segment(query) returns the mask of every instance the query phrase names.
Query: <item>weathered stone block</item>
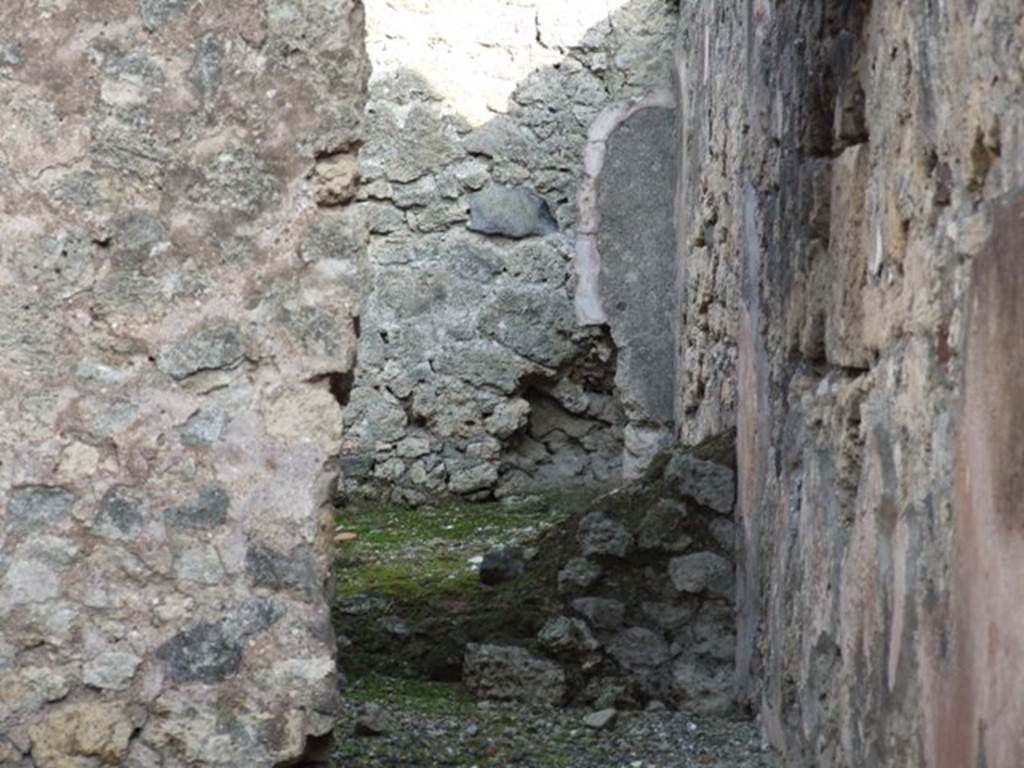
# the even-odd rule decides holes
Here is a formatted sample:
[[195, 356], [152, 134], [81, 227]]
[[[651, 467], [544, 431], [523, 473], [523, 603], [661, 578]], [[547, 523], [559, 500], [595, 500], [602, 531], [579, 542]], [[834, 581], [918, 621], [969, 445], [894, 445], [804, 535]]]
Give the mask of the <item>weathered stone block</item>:
[[62, 487], [38, 485], [19, 488], [12, 492], [7, 506], [8, 526], [12, 532], [25, 532], [51, 524], [66, 517], [79, 498], [73, 493]]
[[735, 504], [736, 492], [736, 477], [732, 469], [724, 465], [709, 461], [698, 459], [687, 453], [677, 453], [671, 458], [665, 472], [666, 478], [675, 484], [678, 492], [693, 499], [698, 503], [720, 514], [727, 515], [732, 513]]
[[825, 350], [829, 361], [837, 365], [853, 368], [866, 368], [870, 358], [863, 337], [864, 287], [867, 280], [867, 255], [869, 247], [866, 235], [865, 207], [868, 178], [868, 152], [864, 143], [847, 148], [834, 162], [832, 181], [831, 219], [829, 248], [830, 278], [830, 301], [826, 307], [825, 328]]
[[539, 706], [559, 706], [566, 696], [565, 674], [561, 667], [553, 662], [537, 659], [521, 648], [470, 643], [466, 649], [463, 672], [464, 683], [477, 698], [498, 701], [510, 701]]
[[182, 527], [197, 529], [211, 529], [223, 525], [227, 520], [227, 516], [230, 506], [230, 498], [226, 490], [220, 487], [212, 487], [203, 490], [193, 499], [180, 505], [165, 509], [163, 515], [165, 523], [172, 528]]
[[246, 554], [246, 570], [253, 586], [285, 591], [292, 590], [302, 593], [312, 593], [316, 586], [315, 568], [310, 552], [301, 550], [284, 553], [265, 545], [252, 544]]
[[662, 499], [644, 515], [637, 530], [638, 545], [642, 549], [680, 553], [686, 550], [693, 542], [693, 537], [685, 531], [690, 518], [685, 504]]
[[620, 665], [630, 671], [639, 671], [653, 669], [667, 662], [670, 658], [668, 646], [662, 637], [652, 630], [642, 627], [631, 627], [620, 632], [607, 642], [607, 653]]
[[601, 219], [596, 232], [600, 301], [619, 351], [616, 379], [626, 403], [636, 409], [636, 421], [647, 424], [670, 425], [674, 419], [675, 350], [671, 330], [675, 308], [675, 233], [673, 225], [675, 133], [675, 110], [658, 107], [641, 109], [623, 118], [607, 138], [605, 159], [597, 181], [596, 211]]
[[195, 413], [180, 427], [179, 432], [183, 444], [193, 447], [205, 447], [214, 444], [221, 436], [227, 424], [227, 415], [224, 409], [216, 405], [212, 405]]
[[32, 745], [32, 756], [38, 768], [64, 768], [81, 765], [87, 760], [94, 763], [110, 765], [123, 764], [128, 753], [129, 741], [139, 725], [129, 714], [123, 703], [112, 701], [69, 705], [53, 711], [28, 729]]
[[564, 594], [581, 591], [589, 587], [600, 579], [603, 571], [600, 565], [588, 559], [579, 557], [570, 560], [558, 574], [558, 587], [560, 592]]
[[572, 652], [577, 653], [588, 653], [598, 650], [601, 644], [593, 635], [586, 623], [581, 620], [562, 616], [558, 616], [548, 620], [540, 630], [537, 636], [538, 642], [548, 651], [554, 653]]
[[195, 329], [179, 339], [163, 347], [157, 355], [157, 364], [161, 371], [176, 379], [183, 379], [200, 372], [231, 368], [241, 363], [245, 357], [246, 349], [240, 329], [236, 323], [226, 320], [218, 320]]
[[732, 599], [734, 566], [722, 557], [710, 552], [702, 552], [674, 558], [669, 563], [669, 576], [674, 587], [681, 592], [696, 594], [707, 591], [711, 594]]
[[139, 0], [139, 10], [146, 28], [151, 31], [165, 25], [187, 10], [194, 0]]
[[469, 200], [470, 219], [468, 226], [472, 231], [518, 239], [538, 235], [546, 235], [557, 231], [557, 224], [545, 200], [534, 191], [524, 187], [493, 187], [470, 195]]
[[228, 636], [221, 626], [207, 622], [201, 622], [190, 629], [172, 637], [157, 649], [156, 657], [164, 662], [171, 677], [180, 682], [200, 682], [209, 684], [223, 681], [237, 673], [241, 662], [243, 650], [238, 640]]
[[143, 659], [133, 653], [124, 651], [109, 651], [100, 654], [83, 665], [83, 681], [86, 685], [105, 690], [125, 690], [130, 684]]
[[579, 521], [579, 531], [581, 550], [585, 556], [604, 555], [623, 558], [633, 549], [634, 543], [633, 535], [621, 524], [606, 516], [601, 512], [592, 512]]
[[102, 533], [115, 537], [121, 537], [133, 534], [144, 523], [144, 505], [142, 500], [127, 488], [119, 486], [115, 486], [105, 493], [100, 502], [96, 517], [95, 525]]
[[625, 614], [625, 607], [623, 603], [617, 600], [606, 598], [584, 597], [573, 600], [572, 608], [587, 619], [594, 627], [604, 630], [615, 630], [622, 626]]

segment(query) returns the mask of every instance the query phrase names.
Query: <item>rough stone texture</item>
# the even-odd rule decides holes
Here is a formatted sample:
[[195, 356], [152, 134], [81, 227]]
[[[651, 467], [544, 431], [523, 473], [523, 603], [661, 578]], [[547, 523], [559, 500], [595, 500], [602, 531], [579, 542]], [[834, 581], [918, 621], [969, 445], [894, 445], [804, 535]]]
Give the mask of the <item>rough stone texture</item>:
[[586, 623], [583, 620], [560, 616], [548, 620], [539, 632], [537, 638], [542, 647], [553, 653], [587, 653], [595, 651], [600, 648], [600, 642], [594, 637]]
[[585, 715], [582, 720], [583, 724], [589, 728], [596, 730], [604, 730], [613, 727], [617, 719], [618, 712], [613, 708], [608, 708]]
[[[585, 173], [588, 130], [610, 104], [630, 104], [670, 80], [674, 8], [661, 0], [591, 3], [578, 0], [489, 0], [467, 3], [456, 0], [367, 0], [368, 47], [373, 66], [357, 199], [369, 226], [370, 295], [362, 318], [358, 368], [347, 412], [341, 491], [415, 503], [449, 492], [472, 498], [515, 495], [572, 484], [613, 483], [623, 475], [623, 382], [615, 381], [616, 345], [603, 327], [579, 327], [573, 309], [573, 245], [582, 218], [576, 190]], [[403, 454], [408, 439], [424, 446], [416, 457]]]
[[299, 758], [308, 736], [329, 732], [336, 689], [333, 641], [324, 593], [331, 555], [322, 511], [340, 441], [341, 409], [328, 387], [353, 365], [366, 234], [351, 213], [319, 206], [343, 201], [317, 193], [321, 164], [353, 163], [366, 76], [361, 11], [355, 0], [200, 2], [189, 0], [101, 0], [85, 3], [21, 0], [0, 6], [0, 95], [6, 107], [0, 131], [0, 640], [0, 764], [20, 766], [133, 766], [275, 765]]
[[560, 592], [569, 593], [579, 589], [584, 589], [590, 586], [600, 579], [603, 571], [600, 565], [582, 557], [575, 557], [568, 561], [558, 574], [558, 584]]
[[[645, 476], [597, 498], [539, 542], [537, 554], [528, 563], [521, 579], [551, 578], [550, 616], [536, 637], [538, 651], [563, 666], [570, 704], [602, 707], [642, 708], [655, 699], [672, 708], [703, 712], [727, 712], [733, 708], [733, 668], [736, 645], [734, 609], [734, 543], [714, 535], [716, 527], [730, 518], [692, 499], [685, 500], [679, 484], [666, 469], [687, 459], [730, 472], [732, 434], [716, 436], [717, 451], [707, 451], [707, 444], [691, 448], [680, 446], [659, 457]], [[650, 529], [652, 515], [659, 516], [670, 510], [660, 541], [651, 536], [645, 547], [634, 546]]]
[[463, 676], [466, 687], [479, 699], [499, 701], [511, 701], [540, 706], [557, 706], [563, 702], [566, 694], [565, 676], [561, 667], [550, 661], [537, 659], [520, 647], [479, 644], [468, 644], [465, 654]]
[[490, 188], [468, 195], [470, 218], [467, 228], [478, 233], [499, 235], [511, 238], [524, 238], [534, 235], [543, 236], [556, 232], [558, 227], [546, 202], [534, 191], [525, 187], [490, 187]]
[[626, 556], [633, 548], [633, 536], [627, 528], [598, 511], [590, 513], [579, 522], [579, 537], [582, 551], [585, 556], [607, 555], [621, 558]]
[[733, 577], [733, 566], [731, 562], [711, 552], [700, 552], [672, 559], [669, 565], [669, 575], [675, 588], [680, 591], [692, 594], [699, 594], [705, 591], [727, 599], [732, 598], [734, 588]]
[[724, 514], [731, 514], [735, 506], [736, 495], [735, 491], [736, 483], [735, 472], [729, 467], [713, 462], [700, 460], [685, 454], [676, 454], [669, 463], [665, 471], [666, 477], [672, 482], [676, 483], [680, 494], [691, 498], [698, 503]]
[[[1020, 454], [1022, 294], [1019, 265], [1024, 174], [1024, 20], [1019, 2], [994, 0], [965, 3], [747, 1], [716, 4], [683, 0], [677, 61], [681, 120], [678, 212], [681, 282], [679, 432], [693, 439], [735, 419], [738, 426], [738, 689], [758, 710], [769, 739], [791, 765], [973, 767], [1024, 764], [1020, 692], [1024, 631], [1012, 596], [1021, 579]], [[702, 685], [684, 666], [677, 678]]]

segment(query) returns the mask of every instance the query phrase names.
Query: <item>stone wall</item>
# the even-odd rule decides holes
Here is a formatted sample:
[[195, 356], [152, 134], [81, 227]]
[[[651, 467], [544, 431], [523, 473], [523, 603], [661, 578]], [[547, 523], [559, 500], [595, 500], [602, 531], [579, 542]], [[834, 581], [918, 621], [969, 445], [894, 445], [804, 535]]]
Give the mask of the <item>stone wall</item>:
[[735, 444], [732, 432], [712, 438], [695, 447], [680, 447], [662, 454], [643, 476], [594, 499], [542, 536], [525, 562], [526, 550], [505, 548], [486, 554], [480, 571], [484, 582], [510, 579], [499, 587], [535, 603], [536, 636], [528, 638], [509, 637], [505, 627], [492, 638], [480, 631], [464, 652], [463, 683], [479, 700], [507, 700], [546, 705], [670, 709], [691, 713], [734, 714], [732, 675], [735, 652], [734, 565]]
[[[593, 218], [582, 182], [590, 127], [615, 109], [669, 84], [674, 8], [661, 0], [601, 3], [584, 0], [488, 0], [481, 2], [367, 1], [369, 55], [373, 63], [359, 201], [370, 231], [370, 293], [361, 324], [357, 371], [346, 412], [341, 488], [347, 494], [368, 493], [414, 504], [447, 492], [477, 498], [514, 495], [568, 483], [610, 483], [651, 458], [649, 444], [639, 457], [629, 450], [631, 425], [655, 420], [631, 405], [630, 388], [643, 379], [640, 365], [626, 378], [630, 348], [641, 345], [643, 327], [609, 324], [606, 317], [581, 326], [573, 308], [575, 240]], [[672, 260], [670, 247], [644, 257], [662, 266], [648, 276], [659, 283], [664, 303], [671, 303], [670, 281], [657, 280]], [[670, 204], [662, 205], [661, 226], [670, 232]], [[672, 134], [670, 119], [659, 124], [666, 148]], [[672, 165], [659, 152], [668, 191]]]
[[699, 435], [734, 417], [738, 425], [740, 549], [738, 687], [759, 713], [770, 740], [793, 766], [1006, 766], [1024, 764], [1021, 683], [1024, 637], [1012, 593], [1024, 576], [1019, 440], [1011, 437], [1024, 409], [1020, 383], [1022, 289], [1018, 280], [1024, 176], [1024, 14], [1018, 2], [919, 3], [888, 0], [819, 3], [757, 0], [714, 4], [683, 0], [677, 63], [682, 120], [678, 221], [683, 299], [680, 400], [684, 434]]
[[324, 589], [331, 561], [328, 492], [341, 439], [340, 393], [355, 356], [365, 240], [341, 206], [351, 197], [366, 74], [361, 6], [354, 0], [239, 0], [227, 4], [181, 0], [16, 0], [0, 7], [0, 247], [0, 576], [0, 764], [7, 766], [225, 766], [282, 764], [314, 749], [331, 730], [336, 691], [333, 637]]

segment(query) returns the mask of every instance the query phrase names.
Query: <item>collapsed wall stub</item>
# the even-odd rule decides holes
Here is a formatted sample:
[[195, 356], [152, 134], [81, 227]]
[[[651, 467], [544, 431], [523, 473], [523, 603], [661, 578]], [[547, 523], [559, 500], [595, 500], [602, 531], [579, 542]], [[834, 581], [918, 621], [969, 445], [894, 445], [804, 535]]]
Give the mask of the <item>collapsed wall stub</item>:
[[251, 0], [206, 4], [183, 0], [100, 0], [82, 3], [24, 0], [0, 8], [0, 96], [8, 107], [0, 131], [0, 424], [0, 763], [6, 766], [119, 765], [131, 766], [268, 765], [292, 761], [330, 732], [336, 689], [333, 638], [325, 592], [331, 561], [327, 496], [341, 434], [341, 409], [330, 386], [354, 365], [365, 234], [344, 204], [351, 196], [366, 73], [360, 4], [349, 0]]
[[682, 428], [700, 431], [733, 414], [738, 424], [738, 512], [741, 529], [738, 582], [738, 680], [740, 693], [758, 710], [770, 742], [794, 765], [961, 766], [1017, 765], [1024, 757], [1019, 705], [1020, 629], [1008, 595], [1020, 578], [1019, 475], [1009, 431], [1019, 418], [1020, 286], [1010, 262], [1019, 253], [1020, 188], [1024, 185], [1024, 147], [1018, 128], [1024, 115], [1024, 20], [1015, 2], [924, 5], [894, 2], [682, 2], [678, 64], [683, 135], [679, 214], [683, 299], [680, 405], [693, 416]]
[[622, 390], [634, 380], [615, 380], [616, 359], [626, 347], [601, 325], [578, 324], [573, 310], [575, 238], [589, 212], [577, 205], [590, 127], [611, 104], [631, 104], [668, 83], [674, 8], [659, 0], [606, 4], [566, 0], [551, 2], [420, 3], [373, 0], [367, 4], [369, 54], [373, 63], [359, 199], [369, 224], [371, 289], [362, 321], [358, 369], [346, 418], [341, 490], [416, 503], [448, 492], [473, 498], [504, 497], [574, 483], [611, 483], [640, 460], [623, 451], [623, 431], [631, 423]]

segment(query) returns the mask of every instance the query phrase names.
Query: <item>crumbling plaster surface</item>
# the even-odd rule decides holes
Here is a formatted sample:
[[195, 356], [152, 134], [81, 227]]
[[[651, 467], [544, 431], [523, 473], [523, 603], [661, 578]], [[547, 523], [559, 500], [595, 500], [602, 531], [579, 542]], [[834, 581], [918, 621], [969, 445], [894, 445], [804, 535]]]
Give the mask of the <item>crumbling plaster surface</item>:
[[1021, 578], [1019, 451], [1010, 435], [1020, 415], [1020, 195], [1024, 179], [1024, 11], [1011, 0], [929, 4], [902, 2], [737, 2], [712, 4], [683, 0], [678, 57], [682, 135], [678, 217], [683, 315], [680, 319], [681, 431], [696, 437], [733, 418], [738, 422], [740, 548], [737, 687], [759, 712], [770, 742], [795, 766], [1009, 766], [1024, 762], [1020, 717], [1021, 632], [1012, 593]]
[[574, 310], [574, 248], [584, 211], [576, 203], [590, 128], [610, 106], [632, 104], [669, 83], [675, 8], [659, 0], [601, 3], [584, 0], [487, 0], [483, 2], [374, 0], [367, 3], [369, 55], [373, 63], [359, 199], [370, 228], [370, 293], [362, 320], [358, 368], [346, 419], [341, 489], [350, 494], [368, 493], [414, 503], [448, 492], [471, 497], [509, 496], [567, 484], [613, 482], [622, 475], [625, 416], [615, 383], [616, 347], [603, 328], [578, 325]]
[[579, 217], [575, 245], [576, 290], [574, 298], [577, 320], [584, 325], [606, 325], [618, 352], [614, 377], [625, 418], [623, 433], [623, 473], [626, 478], [639, 476], [658, 453], [671, 445], [675, 427], [674, 396], [677, 375], [674, 348], [674, 321], [677, 307], [674, 210], [677, 107], [672, 89], [661, 88], [631, 103], [616, 103], [604, 109], [590, 127], [584, 151], [584, 172], [578, 188]]
[[328, 385], [354, 363], [365, 237], [339, 205], [355, 193], [343, 170], [354, 165], [366, 75], [361, 6], [353, 0], [241, 0], [225, 4], [181, 0], [15, 0], [0, 7], [0, 208], [0, 687], [0, 765], [9, 766], [123, 765], [127, 766], [270, 765], [298, 757], [310, 737], [330, 732], [336, 688], [333, 639], [325, 590], [331, 561], [327, 490], [341, 437], [341, 411]]

